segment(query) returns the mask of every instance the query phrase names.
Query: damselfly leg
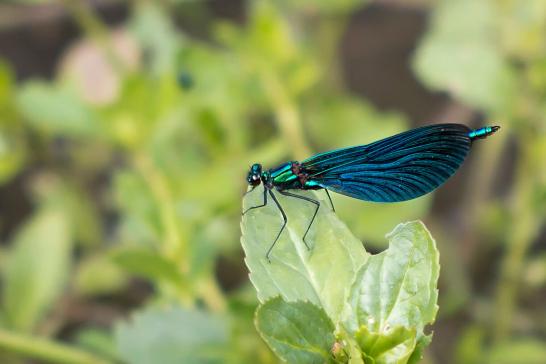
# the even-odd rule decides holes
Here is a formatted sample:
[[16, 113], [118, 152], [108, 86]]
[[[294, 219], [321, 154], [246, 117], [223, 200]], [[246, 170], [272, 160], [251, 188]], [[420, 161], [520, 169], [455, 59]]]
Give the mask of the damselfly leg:
[[327, 189], [324, 189], [324, 191], [325, 191], [331, 205], [333, 213], [334, 211], [335, 213], [335, 209], [330, 195]]
[[310, 229], [310, 228], [314, 221], [320, 207], [320, 202], [316, 200], [303, 196], [291, 193], [287, 191], [279, 190], [278, 191], [278, 192], [286, 196], [296, 198], [307, 201], [316, 205], [316, 207], [311, 220], [303, 236], [303, 241], [308, 250], [310, 250], [310, 248], [305, 239]]
[[[268, 192], [281, 214], [283, 219], [283, 223], [273, 242], [266, 252], [266, 259], [271, 262], [270, 258], [270, 254], [277, 242], [285, 228], [287, 224], [287, 216], [284, 210], [272, 190], [264, 187], [263, 198], [263, 203], [259, 205], [248, 208], [241, 214], [244, 215], [250, 211], [254, 209], [260, 208], [266, 206], [268, 202]], [[306, 238], [315, 220], [319, 210], [321, 204], [320, 201], [304, 196], [298, 195], [287, 191], [281, 190], [276, 190], [282, 195], [306, 201], [314, 204], [316, 207], [313, 214], [309, 224], [306, 229], [302, 239], [307, 249], [311, 251], [311, 248], [306, 241]], [[328, 197], [333, 210], [335, 211], [330, 196], [327, 191]]]
[[[267, 191], [269, 191], [265, 188], [264, 187], [263, 198], [263, 203], [260, 205], [254, 206], [247, 209], [241, 214], [244, 215], [251, 210], [263, 207], [267, 205]], [[253, 191], [253, 189], [251, 190], [246, 192], [245, 195]]]
[[271, 262], [270, 257], [269, 257], [272, 250], [284, 229], [285, 229], [287, 222], [287, 217], [282, 207], [277, 199], [271, 190], [268, 190], [270, 195], [280, 211], [284, 222], [276, 237], [274, 241], [267, 251], [266, 255], [266, 259], [270, 262]]

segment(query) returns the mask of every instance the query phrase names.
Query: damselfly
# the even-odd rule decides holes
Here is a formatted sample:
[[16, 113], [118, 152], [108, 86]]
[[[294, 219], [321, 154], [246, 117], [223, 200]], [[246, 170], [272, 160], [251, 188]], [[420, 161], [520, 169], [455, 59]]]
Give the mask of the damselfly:
[[246, 181], [253, 189], [262, 183], [264, 187], [262, 204], [248, 208], [243, 215], [250, 211], [268, 205], [268, 194], [277, 206], [283, 218], [283, 224], [266, 254], [267, 259], [287, 224], [287, 215], [272, 190], [283, 195], [299, 199], [315, 205], [315, 209], [308, 226], [303, 236], [303, 243], [310, 249], [305, 239], [314, 221], [320, 206], [320, 201], [290, 192], [294, 190], [325, 190], [333, 210], [333, 205], [328, 190], [362, 200], [377, 202], [397, 202], [413, 199], [431, 192], [447, 180], [461, 165], [475, 140], [485, 138], [498, 130], [500, 126], [488, 126], [473, 130], [462, 124], [436, 124], [407, 131], [370, 144], [340, 149], [318, 154], [301, 162], [290, 161], [268, 170], [263, 170], [261, 164], [252, 164]]

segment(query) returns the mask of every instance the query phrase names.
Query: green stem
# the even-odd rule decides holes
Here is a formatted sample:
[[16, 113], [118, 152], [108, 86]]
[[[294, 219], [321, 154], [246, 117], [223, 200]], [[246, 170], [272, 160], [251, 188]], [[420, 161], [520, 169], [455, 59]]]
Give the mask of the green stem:
[[[182, 230], [183, 225], [179, 222], [173, 201], [174, 199], [167, 180], [148, 155], [144, 153], [138, 153], [134, 159], [134, 163], [151, 190], [159, 210], [160, 219], [162, 226], [163, 235], [162, 253], [166, 258], [175, 261], [178, 266], [183, 277], [187, 277], [191, 269], [189, 259], [190, 254], [186, 237], [188, 233]], [[194, 295], [198, 294], [209, 309], [216, 312], [224, 311], [226, 306], [225, 300], [219, 288], [212, 282], [202, 282], [202, 285], [189, 282], [186, 278], [179, 285], [175, 287], [177, 297], [185, 306], [194, 306]], [[164, 289], [166, 293], [172, 292], [172, 285], [165, 285]]]
[[324, 70], [328, 70], [324, 74], [324, 81], [329, 88], [335, 90], [343, 90], [344, 86], [341, 59], [339, 55], [339, 47], [342, 36], [347, 26], [347, 16], [343, 15], [329, 16], [320, 17], [315, 31], [309, 31], [313, 36], [313, 41], [317, 51], [317, 55], [322, 61]]
[[[184, 233], [180, 231], [181, 226], [178, 222], [171, 192], [167, 182], [161, 172], [159, 172], [150, 157], [145, 153], [137, 153], [133, 160], [136, 168], [147, 184], [155, 200], [156, 205], [159, 210], [159, 216], [163, 234], [162, 243], [160, 247], [162, 255], [169, 259], [176, 261], [182, 275], [186, 277], [190, 269], [188, 256], [187, 244]], [[193, 305], [193, 301], [190, 287], [188, 282], [181, 282], [180, 286], [177, 290], [177, 295], [181, 302], [189, 306]]]
[[522, 151], [521, 164], [518, 171], [513, 198], [512, 221], [507, 236], [508, 249], [501, 268], [501, 276], [497, 291], [494, 321], [494, 338], [496, 342], [504, 341], [509, 335], [513, 319], [523, 263], [529, 247], [539, 230], [541, 218], [531, 209], [535, 181], [531, 178], [533, 166], [531, 162], [532, 158], [533, 141], [528, 140]]
[[105, 359], [96, 356], [86, 351], [63, 344], [58, 343], [39, 337], [35, 337], [23, 334], [11, 332], [0, 328], [0, 348], [8, 351], [17, 353], [27, 357], [53, 363], [80, 364], [106, 364], [111, 362]]
[[490, 197], [490, 190], [499, 167], [502, 166], [502, 151], [505, 149], [509, 134], [507, 131], [503, 131], [491, 138], [491, 142], [478, 144], [480, 148], [479, 152], [473, 152], [476, 156], [475, 162], [471, 171], [468, 185], [469, 187], [462, 196], [463, 200], [461, 205], [465, 206], [464, 225], [470, 228], [463, 230], [462, 245], [460, 250], [465, 261], [469, 261], [475, 254], [476, 249], [479, 245], [479, 236], [475, 233], [476, 229], [481, 223], [488, 207], [488, 200]]
[[214, 312], [225, 312], [227, 308], [227, 303], [221, 290], [217, 282], [214, 277], [207, 277], [198, 283], [198, 288], [199, 294], [202, 298], [204, 302], [209, 309]]
[[[156, 167], [150, 157], [145, 153], [138, 153], [134, 159], [135, 164], [141, 175], [148, 185], [156, 201], [159, 211], [160, 219], [164, 233], [163, 244], [162, 246], [164, 254], [170, 258], [184, 257], [188, 256], [186, 239], [182, 238], [185, 234], [179, 230], [181, 227], [177, 220], [177, 216], [173, 202], [173, 198], [168, 184], [163, 175]], [[180, 268], [183, 273], [188, 273], [190, 269], [188, 261], [180, 262]]]
[[261, 75], [262, 81], [272, 105], [276, 116], [276, 120], [283, 136], [287, 140], [290, 147], [293, 152], [294, 156], [301, 159], [310, 155], [310, 150], [306, 144], [303, 135], [299, 113], [296, 106], [290, 98], [284, 86], [275, 74], [268, 70], [262, 70]]

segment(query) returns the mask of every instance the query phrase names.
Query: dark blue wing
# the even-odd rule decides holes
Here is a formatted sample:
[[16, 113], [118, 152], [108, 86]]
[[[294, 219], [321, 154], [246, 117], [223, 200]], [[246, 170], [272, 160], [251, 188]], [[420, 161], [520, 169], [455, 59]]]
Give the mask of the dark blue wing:
[[328, 189], [335, 192], [359, 199], [378, 202], [394, 202], [408, 200], [418, 197], [430, 192], [446, 181], [457, 170], [464, 160], [471, 146], [470, 128], [459, 124], [436, 124], [415, 129], [366, 145], [341, 149], [316, 155], [300, 163], [302, 171], [308, 174], [308, 183]]

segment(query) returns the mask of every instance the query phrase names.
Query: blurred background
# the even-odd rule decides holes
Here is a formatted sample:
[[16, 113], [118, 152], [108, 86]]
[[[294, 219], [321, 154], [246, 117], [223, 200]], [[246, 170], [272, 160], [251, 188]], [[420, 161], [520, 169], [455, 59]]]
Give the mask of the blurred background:
[[441, 253], [440, 310], [423, 363], [546, 363], [546, 19], [545, 0], [349, 0], [73, 1], [0, 1], [0, 362], [5, 363], [114, 363], [274, 363], [278, 362], [253, 328], [255, 293], [248, 280], [239, 239], [240, 208], [248, 166], [256, 161], [270, 166], [334, 148], [366, 143], [420, 125], [454, 121], [474, 127], [495, 124], [503, 126], [495, 136], [475, 144], [464, 166], [441, 188], [431, 196], [393, 205], [372, 204], [333, 195], [338, 214], [372, 253], [386, 248], [385, 234], [401, 221], [423, 219], [436, 239]]

